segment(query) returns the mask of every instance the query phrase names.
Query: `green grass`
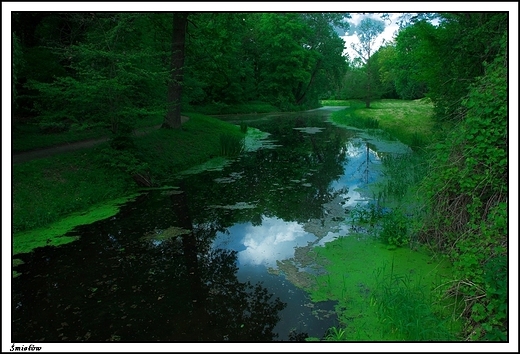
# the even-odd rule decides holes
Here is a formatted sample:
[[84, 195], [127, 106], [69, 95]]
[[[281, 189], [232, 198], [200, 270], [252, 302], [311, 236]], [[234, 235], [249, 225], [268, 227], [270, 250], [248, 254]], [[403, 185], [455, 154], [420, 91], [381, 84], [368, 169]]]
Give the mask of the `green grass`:
[[398, 340], [409, 341], [453, 341], [458, 339], [455, 334], [458, 325], [449, 314], [443, 313], [442, 307], [433, 305], [433, 301], [428, 294], [428, 285], [422, 283], [420, 277], [409, 274], [400, 275], [393, 272], [393, 262], [388, 273], [384, 267], [377, 269], [375, 276], [376, 284], [371, 300], [371, 305], [375, 307], [380, 321], [383, 325], [384, 331], [394, 334]]
[[371, 122], [378, 121], [378, 127], [413, 148], [419, 149], [432, 142], [436, 128], [433, 118], [433, 105], [425, 100], [411, 100], [413, 101], [384, 99], [371, 102], [371, 108], [365, 108], [363, 102], [359, 101], [344, 101], [349, 103], [349, 108], [338, 112], [334, 112], [331, 118], [333, 122], [344, 125], [348, 125], [360, 128], [374, 128], [375, 124], [370, 125]]
[[245, 137], [238, 126], [196, 113], [185, 113], [190, 119], [183, 125], [181, 130], [171, 130], [161, 129], [150, 134], [141, 136], [134, 139], [135, 145], [141, 159], [146, 162], [157, 180], [169, 179], [177, 173], [221, 155], [221, 145], [220, 138], [222, 134], [241, 138]]
[[[57, 133], [43, 133], [38, 124], [18, 124], [12, 130], [12, 146], [13, 152], [20, 152], [70, 143], [84, 140], [101, 138], [110, 136], [111, 132], [107, 128], [100, 124], [92, 125], [72, 125], [68, 131]], [[160, 115], [151, 116], [147, 119], [137, 120], [135, 128], [140, 129], [161, 124], [164, 118]]]
[[241, 137], [234, 134], [220, 134], [220, 146], [221, 148], [220, 155], [226, 157], [235, 157], [239, 155], [244, 151], [244, 137]]
[[351, 101], [345, 100], [321, 100], [320, 103], [321, 105], [326, 106], [349, 106], [351, 105]]
[[[96, 204], [134, 193], [138, 187], [129, 173], [110, 160], [108, 143], [103, 143], [93, 148], [80, 150], [13, 165], [12, 170], [13, 204], [13, 230], [15, 236], [21, 232], [48, 226], [75, 212], [84, 211]], [[186, 114], [191, 118], [183, 125], [183, 129], [175, 130], [160, 129], [134, 139], [135, 148], [133, 157], [151, 173], [154, 181], [160, 184], [177, 173], [220, 155], [220, 134], [228, 134], [239, 137], [245, 136], [237, 126], [198, 114]]]
[[40, 159], [13, 165], [12, 170], [13, 204], [13, 229], [15, 233], [26, 230], [44, 226], [56, 221], [62, 217], [76, 211], [84, 210], [93, 205], [103, 201], [122, 196], [131, 191], [133, 182], [130, 177], [119, 171], [108, 169], [96, 162], [101, 147], [62, 154], [48, 158]]
[[[452, 269], [447, 260], [438, 260], [423, 252], [414, 251], [408, 248], [399, 248], [390, 250], [380, 242], [370, 238], [364, 238], [360, 235], [352, 234], [327, 243], [323, 247], [314, 248], [317, 263], [325, 268], [326, 274], [316, 276], [315, 285], [308, 289], [313, 302], [332, 300], [338, 302], [336, 309], [340, 322], [336, 332], [330, 330], [325, 340], [340, 336], [341, 340], [358, 341], [383, 341], [406, 340], [408, 333], [389, 330], [387, 323], [378, 306], [381, 299], [379, 295], [383, 288], [383, 278], [378, 278], [373, 275], [393, 263], [393, 274], [410, 275], [415, 283], [421, 284], [424, 297], [419, 299], [422, 307], [423, 302], [429, 306], [429, 310], [433, 311], [429, 300], [434, 286], [451, 277]], [[413, 319], [406, 318], [401, 322], [405, 325]], [[397, 293], [399, 289], [389, 289]], [[344, 333], [339, 329], [345, 329]]]
[[341, 328], [336, 328], [335, 326], [328, 329], [326, 337], [326, 341], [343, 341], [347, 340], [347, 333], [345, 329]]

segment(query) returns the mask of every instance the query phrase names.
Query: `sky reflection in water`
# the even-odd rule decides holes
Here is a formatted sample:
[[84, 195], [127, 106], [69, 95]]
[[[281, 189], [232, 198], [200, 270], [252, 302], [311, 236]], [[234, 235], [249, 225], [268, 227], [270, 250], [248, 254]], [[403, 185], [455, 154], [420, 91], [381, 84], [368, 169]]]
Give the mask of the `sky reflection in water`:
[[223, 247], [232, 249], [238, 252], [238, 260], [239, 266], [252, 265], [257, 266], [261, 265], [267, 268], [276, 266], [276, 261], [286, 259], [293, 257], [295, 247], [305, 246], [310, 242], [316, 240], [316, 236], [304, 230], [302, 225], [295, 222], [286, 222], [278, 218], [272, 217], [263, 217], [262, 224], [256, 226], [249, 223], [241, 224], [237, 224], [228, 229], [228, 234], [222, 233], [218, 233], [214, 243], [214, 247]]

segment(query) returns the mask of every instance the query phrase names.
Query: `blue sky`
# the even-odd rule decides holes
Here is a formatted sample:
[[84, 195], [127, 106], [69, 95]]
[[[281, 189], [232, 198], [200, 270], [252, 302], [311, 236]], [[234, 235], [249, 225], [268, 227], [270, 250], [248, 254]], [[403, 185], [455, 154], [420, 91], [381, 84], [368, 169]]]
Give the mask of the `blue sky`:
[[[384, 40], [388, 42], [392, 40], [395, 34], [399, 27], [397, 23], [397, 19], [403, 13], [389, 13], [390, 20], [385, 21], [386, 26], [384, 31], [378, 37], [374, 48], [374, 52], [381, 46]], [[345, 51], [349, 56], [351, 60], [359, 56], [351, 48], [351, 44], [354, 43], [358, 44], [359, 40], [356, 34], [350, 35], [351, 36], [346, 35], [342, 37], [345, 41], [346, 48]], [[365, 14], [359, 13], [351, 13], [351, 19], [348, 21], [353, 25], [358, 25], [364, 18], [368, 17], [380, 20], [381, 13], [369, 13]]]

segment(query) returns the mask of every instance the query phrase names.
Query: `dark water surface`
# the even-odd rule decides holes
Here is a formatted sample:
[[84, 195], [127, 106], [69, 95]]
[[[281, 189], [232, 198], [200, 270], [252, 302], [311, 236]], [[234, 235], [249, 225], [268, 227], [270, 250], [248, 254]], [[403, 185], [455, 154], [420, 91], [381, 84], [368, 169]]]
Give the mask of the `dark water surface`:
[[[12, 342], [145, 342], [299, 341], [308, 336], [322, 338], [329, 327], [338, 325], [333, 302], [314, 303], [279, 267], [282, 261], [294, 258], [296, 247], [321, 245], [348, 231], [346, 215], [350, 208], [371, 202], [371, 198], [363, 188], [367, 183], [378, 178], [381, 151], [385, 149], [385, 141], [378, 147], [376, 138], [368, 138], [361, 133], [334, 126], [325, 120], [332, 108], [303, 113], [273, 116], [228, 117], [271, 134], [268, 138], [271, 143], [245, 153], [231, 164], [220, 170], [188, 174], [170, 181], [173, 189], [149, 191], [123, 206], [116, 216], [88, 225], [78, 227], [71, 233], [81, 236], [78, 241], [58, 247], [44, 247], [19, 256], [25, 263], [16, 268], [22, 275], [12, 280]], [[296, 271], [321, 272], [308, 266]]]

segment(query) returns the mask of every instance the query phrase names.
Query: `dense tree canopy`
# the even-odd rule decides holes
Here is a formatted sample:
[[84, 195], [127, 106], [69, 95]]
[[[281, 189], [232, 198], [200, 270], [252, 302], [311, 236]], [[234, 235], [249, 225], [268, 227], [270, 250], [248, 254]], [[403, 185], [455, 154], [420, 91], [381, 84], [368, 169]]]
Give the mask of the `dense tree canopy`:
[[155, 115], [163, 115], [167, 126], [180, 127], [180, 111], [206, 104], [233, 104], [260, 101], [272, 104], [283, 110], [318, 106], [318, 99], [328, 96], [337, 89], [347, 66], [346, 59], [343, 55], [344, 42], [338, 35], [337, 28], [347, 28], [347, 14], [323, 13], [191, 13], [170, 14], [164, 13], [14, 13], [13, 29], [15, 46], [13, 104], [23, 103], [14, 117], [33, 115], [44, 129], [64, 130], [74, 124], [100, 124], [108, 127], [116, 134], [125, 133], [134, 126], [136, 121]]
[[382, 31], [381, 24], [374, 20], [367, 20], [361, 23], [358, 30], [361, 44], [353, 46], [359, 56], [357, 62], [346, 75], [340, 95], [344, 98], [375, 99], [391, 95], [393, 90], [401, 99], [416, 99], [428, 96], [434, 104], [437, 119], [443, 121], [456, 121], [463, 118], [463, 111], [460, 107], [461, 100], [468, 94], [469, 87], [476, 79], [484, 74], [485, 64], [491, 62], [499, 52], [501, 39], [508, 27], [508, 13], [459, 13], [421, 14], [413, 16], [405, 14], [399, 22], [401, 27], [393, 42], [373, 51], [373, 39]]

